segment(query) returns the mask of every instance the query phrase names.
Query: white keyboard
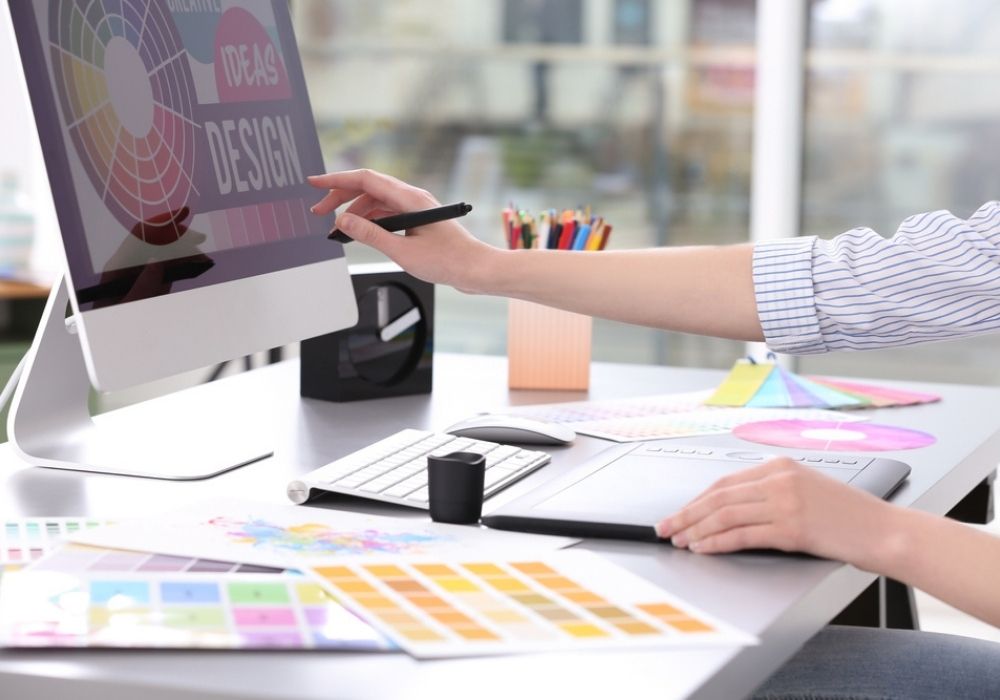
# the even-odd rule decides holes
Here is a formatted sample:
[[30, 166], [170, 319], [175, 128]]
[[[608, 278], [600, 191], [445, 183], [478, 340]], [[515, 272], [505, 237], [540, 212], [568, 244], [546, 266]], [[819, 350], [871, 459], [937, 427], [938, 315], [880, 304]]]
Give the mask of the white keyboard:
[[315, 470], [288, 484], [287, 495], [296, 504], [304, 503], [314, 495], [313, 490], [334, 492], [426, 509], [428, 508], [427, 457], [462, 451], [481, 453], [486, 459], [484, 498], [491, 496], [549, 462], [551, 458], [547, 453], [441, 433], [411, 429], [406, 429]]

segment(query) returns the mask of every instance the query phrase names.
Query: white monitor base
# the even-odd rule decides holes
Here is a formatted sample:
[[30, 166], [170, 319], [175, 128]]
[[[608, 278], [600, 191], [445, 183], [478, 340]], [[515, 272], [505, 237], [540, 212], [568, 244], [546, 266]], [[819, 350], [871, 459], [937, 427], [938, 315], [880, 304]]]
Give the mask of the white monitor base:
[[[12, 449], [28, 463], [45, 467], [175, 480], [206, 478], [272, 455], [272, 441], [259, 413], [253, 410], [255, 402], [239, 402], [244, 415], [235, 414], [230, 400], [222, 409], [205, 385], [154, 400], [155, 411], [142, 404], [91, 418], [88, 405], [90, 384], [79, 339], [68, 329], [65, 314], [69, 297], [65, 279], [61, 279], [52, 289], [33, 343], [27, 354], [8, 418], [8, 433]], [[164, 414], [173, 416], [167, 424], [163, 421]]]

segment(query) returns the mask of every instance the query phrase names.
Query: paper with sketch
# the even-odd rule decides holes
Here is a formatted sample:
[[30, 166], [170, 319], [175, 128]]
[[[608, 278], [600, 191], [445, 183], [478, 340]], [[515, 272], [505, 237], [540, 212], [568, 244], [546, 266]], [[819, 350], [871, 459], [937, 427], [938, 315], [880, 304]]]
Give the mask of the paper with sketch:
[[78, 533], [71, 541], [102, 547], [292, 568], [334, 562], [343, 558], [393, 555], [446, 557], [490, 554], [520, 556], [563, 548], [579, 541], [570, 538], [513, 533], [474, 527], [435, 523], [426, 518], [395, 518], [312, 507], [225, 500], [205, 503], [145, 520], [124, 521]]

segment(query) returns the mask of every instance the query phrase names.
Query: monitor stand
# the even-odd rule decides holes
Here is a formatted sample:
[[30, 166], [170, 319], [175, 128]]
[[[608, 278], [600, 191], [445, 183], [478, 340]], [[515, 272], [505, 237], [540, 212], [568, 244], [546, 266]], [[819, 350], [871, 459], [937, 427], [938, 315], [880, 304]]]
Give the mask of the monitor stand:
[[69, 299], [66, 279], [62, 277], [52, 289], [34, 340], [26, 356], [8, 419], [9, 442], [17, 454], [27, 462], [44, 467], [175, 480], [188, 480], [209, 477], [273, 455], [273, 445], [258, 397], [229, 395], [226, 390], [239, 391], [238, 387], [223, 386], [231, 380], [199, 386], [91, 418], [89, 407], [90, 383], [75, 324], [65, 316]]

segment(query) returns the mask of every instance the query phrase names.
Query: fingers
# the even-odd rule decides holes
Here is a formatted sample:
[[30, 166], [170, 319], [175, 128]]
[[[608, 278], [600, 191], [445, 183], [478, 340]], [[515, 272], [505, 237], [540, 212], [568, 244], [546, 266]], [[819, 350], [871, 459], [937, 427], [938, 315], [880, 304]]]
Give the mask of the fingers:
[[[368, 194], [359, 194], [345, 211], [369, 219], [400, 213], [390, 208], [383, 202]], [[340, 191], [332, 191], [311, 208], [311, 212], [317, 215], [325, 215], [333, 211], [347, 201], [358, 194]]]
[[354, 214], [345, 212], [337, 218], [336, 227], [355, 240], [370, 246], [393, 258], [403, 237], [389, 232], [364, 218]]
[[809, 530], [809, 522], [802, 517], [808, 483], [820, 476], [787, 458], [780, 458], [747, 470], [725, 476], [676, 514], [657, 524], [657, 533], [662, 538], [670, 538], [674, 545], [702, 553], [719, 553], [751, 548], [774, 548], [789, 551], [803, 549], [803, 534]]
[[[717, 492], [744, 484], [756, 482], [783, 471], [800, 467], [795, 462], [783, 457], [770, 460], [754, 467], [729, 474], [719, 479], [697, 496], [686, 506], [685, 510], [702, 505], [704, 500]], [[657, 527], [659, 533], [662, 527], [661, 537], [668, 537], [677, 531], [673, 518], [665, 518]]]
[[757, 480], [746, 484], [739, 484], [725, 488], [710, 490], [690, 503], [677, 513], [661, 521], [656, 527], [658, 536], [662, 538], [672, 537], [703, 521], [727, 506], [732, 506], [737, 504], [758, 503], [766, 500], [766, 494]]
[[679, 547], [686, 547], [697, 543], [709, 537], [731, 530], [749, 526], [770, 523], [773, 518], [772, 510], [766, 501], [752, 501], [733, 504], [714, 510], [690, 526], [677, 532], [671, 539], [673, 545]]
[[691, 543], [689, 547], [692, 551], [703, 554], [712, 554], [733, 552], [748, 549], [788, 549], [782, 542], [782, 538], [775, 528], [767, 523], [735, 528], [705, 538]]
[[797, 466], [795, 462], [785, 457], [779, 457], [764, 462], [754, 467], [731, 473], [719, 479], [708, 488], [705, 493], [710, 492], [715, 489], [724, 488], [764, 478], [791, 466]]
[[389, 211], [388, 207], [385, 203], [370, 195], [366, 194], [361, 194], [345, 211], [345, 213], [351, 213], [367, 219], [377, 218], [384, 212]]
[[[400, 211], [407, 211], [435, 206], [437, 202], [429, 193], [385, 174], [370, 170], [362, 169], [308, 177], [309, 184], [315, 187], [328, 189], [332, 191], [324, 200], [337, 201], [341, 204], [362, 194], [369, 194], [384, 202], [391, 208]], [[327, 214], [336, 206], [326, 210]]]
[[310, 208], [311, 212], [317, 215], [324, 215], [328, 214], [346, 202], [356, 197], [361, 193], [355, 192], [349, 192], [338, 190], [331, 190], [318, 202]]

